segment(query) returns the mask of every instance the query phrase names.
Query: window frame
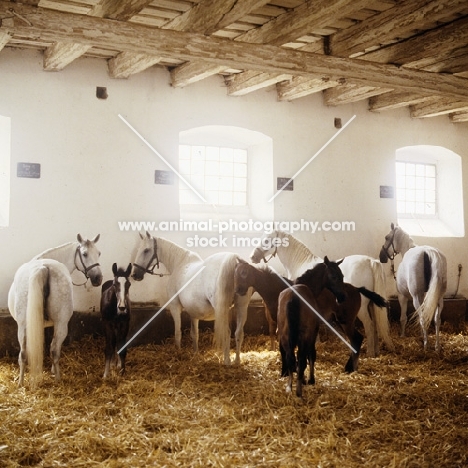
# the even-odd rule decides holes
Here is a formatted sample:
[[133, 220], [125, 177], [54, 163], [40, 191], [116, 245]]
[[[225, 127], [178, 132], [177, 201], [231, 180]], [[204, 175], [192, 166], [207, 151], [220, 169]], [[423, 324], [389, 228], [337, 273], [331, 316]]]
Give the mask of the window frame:
[[[247, 149], [232, 146], [220, 145], [201, 145], [179, 144], [179, 169], [181, 173], [195, 188], [201, 194], [207, 199], [208, 203], [225, 208], [243, 208], [249, 206], [249, 157]], [[196, 195], [191, 193], [191, 189], [182, 182], [179, 186], [179, 195], [180, 205], [187, 206], [196, 206], [204, 203]], [[195, 166], [194, 151], [200, 152], [203, 163], [199, 165], [198, 170]], [[207, 188], [208, 178], [218, 179], [218, 187], [211, 189]], [[228, 194], [231, 198], [231, 203], [221, 203], [220, 200], [223, 193]], [[243, 190], [236, 190], [235, 184], [238, 179], [245, 181]], [[232, 188], [229, 190], [221, 190], [221, 183], [223, 179], [225, 184], [232, 182]], [[234, 199], [236, 193], [244, 196], [243, 203], [235, 203]], [[209, 170], [210, 160], [213, 164], [219, 162], [217, 171]], [[240, 166], [244, 167], [243, 171], [245, 174], [240, 176], [236, 174], [236, 169], [238, 170]], [[184, 193], [189, 193], [188, 198], [192, 200], [186, 203]], [[183, 147], [190, 155], [183, 158]], [[243, 161], [235, 161], [237, 152], [238, 158], [240, 155]], [[227, 165], [232, 164], [232, 168], [226, 173]], [[183, 167], [185, 161], [188, 161], [187, 167]], [[215, 198], [209, 197], [210, 191]], [[232, 152], [232, 155], [222, 154]], [[231, 160], [222, 161], [227, 158]], [[224, 173], [222, 168], [224, 162]], [[211, 152], [211, 156], [207, 155]]]

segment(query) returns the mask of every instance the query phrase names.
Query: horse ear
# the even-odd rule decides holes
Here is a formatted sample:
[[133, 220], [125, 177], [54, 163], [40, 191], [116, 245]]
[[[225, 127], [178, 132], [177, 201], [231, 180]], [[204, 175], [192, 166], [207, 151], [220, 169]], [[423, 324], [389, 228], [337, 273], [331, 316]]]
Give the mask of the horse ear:
[[117, 273], [117, 264], [115, 263], [113, 263], [112, 267], [112, 271], [114, 275], [114, 277]]
[[95, 243], [97, 243], [100, 237], [100, 234], [98, 234], [93, 240], [92, 242]]
[[324, 258], [324, 262], [327, 266], [330, 262], [327, 256], [325, 256]]
[[139, 235], [142, 240], [144, 237], [140, 232]]
[[129, 263], [127, 268], [126, 271], [126, 276], [127, 278], [130, 274], [132, 269], [132, 263]]
[[81, 235], [81, 233], [80, 235], [78, 232], [77, 237], [78, 242], [83, 243], [83, 239]]
[[395, 226], [393, 222], [391, 224], [391, 230], [393, 231], [395, 228]]
[[345, 257], [343, 258], [338, 261], [336, 261], [336, 264], [339, 265], [344, 261]]
[[147, 230], [146, 232], [146, 236], [149, 240], [151, 237], [151, 236], [149, 232]]

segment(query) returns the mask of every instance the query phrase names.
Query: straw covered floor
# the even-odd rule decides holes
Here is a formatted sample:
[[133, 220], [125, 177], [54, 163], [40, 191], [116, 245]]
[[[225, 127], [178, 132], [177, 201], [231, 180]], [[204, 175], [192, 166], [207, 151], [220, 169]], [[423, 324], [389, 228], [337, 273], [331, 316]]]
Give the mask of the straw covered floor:
[[431, 350], [424, 354], [419, 336], [398, 338], [396, 324], [392, 324], [397, 351], [392, 354], [384, 350], [378, 359], [361, 357], [359, 371], [350, 375], [343, 373], [349, 350], [333, 336], [317, 345], [316, 386], [305, 386], [303, 400], [285, 392], [285, 379], [279, 379], [280, 360], [278, 352], [269, 351], [269, 338], [265, 336], [246, 337], [241, 366], [224, 367], [212, 346], [212, 332], [200, 334], [200, 354], [193, 355], [189, 336], [185, 333], [181, 352], [176, 350], [172, 339], [163, 345], [148, 345], [129, 349], [127, 372], [123, 378], [114, 374], [106, 381], [102, 380], [104, 366], [103, 339], [89, 337], [64, 347], [61, 360], [63, 380], [57, 385], [47, 371], [40, 387], [34, 391], [27, 387], [17, 388], [18, 368], [16, 356], [0, 358], [0, 466], [10, 468], [27, 466], [50, 467], [136, 467], [140, 466], [177, 467], [386, 467], [468, 467], [468, 330], [444, 332], [441, 337], [443, 349], [440, 358]]

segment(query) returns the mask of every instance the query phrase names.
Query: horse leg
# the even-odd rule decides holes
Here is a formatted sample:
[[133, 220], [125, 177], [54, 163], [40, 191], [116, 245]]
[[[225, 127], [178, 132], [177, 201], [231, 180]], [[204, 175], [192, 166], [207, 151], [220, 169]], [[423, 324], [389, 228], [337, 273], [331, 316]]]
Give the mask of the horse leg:
[[191, 329], [190, 333], [192, 339], [193, 349], [195, 353], [198, 353], [199, 333], [199, 319], [192, 318], [191, 321]]
[[302, 387], [305, 382], [305, 370], [307, 366], [307, 356], [308, 358], [307, 347], [301, 342], [298, 347], [297, 366], [297, 377], [296, 392], [296, 396], [302, 398]]
[[264, 306], [265, 314], [268, 324], [269, 328], [270, 344], [270, 349], [271, 351], [275, 351], [276, 347], [276, 327], [277, 329], [276, 323], [273, 319], [270, 311], [264, 302]]
[[105, 358], [105, 367], [103, 377], [105, 380], [109, 375], [111, 365], [115, 352], [116, 344], [115, 339], [115, 335], [112, 322], [106, 321], [104, 323], [105, 333], [105, 337], [106, 343], [104, 352]]
[[180, 349], [181, 347], [181, 307], [179, 304], [175, 304], [173, 303], [170, 308], [170, 312], [172, 316], [174, 323], [174, 327], [175, 341], [176, 347]]
[[314, 385], [315, 383], [315, 373], [314, 368], [316, 359], [316, 355], [315, 340], [314, 343], [311, 347], [309, 351], [308, 362], [309, 360], [309, 378], [307, 383], [310, 385]]
[[120, 323], [117, 331], [116, 344], [116, 351], [123, 349], [119, 354], [118, 352], [119, 359], [118, 368], [120, 368], [119, 373], [122, 376], [125, 372], [125, 365], [128, 348], [125, 346], [126, 342], [126, 338], [128, 333], [129, 327], [129, 320]]
[[68, 333], [68, 321], [54, 322], [54, 335], [51, 343], [50, 350], [50, 355], [52, 363], [52, 374], [55, 374], [55, 382], [59, 382], [61, 379], [61, 375], [59, 363], [62, 345]]
[[367, 353], [368, 357], [376, 357], [376, 329], [375, 324], [372, 320], [369, 314], [367, 307], [363, 308], [364, 298], [361, 297], [361, 307], [358, 314], [358, 317], [364, 326], [365, 334], [367, 341]]
[[352, 351], [348, 360], [345, 366], [345, 372], [350, 373], [358, 370], [358, 363], [360, 351], [363, 339], [362, 335], [353, 325], [351, 328], [347, 327], [348, 329], [346, 334], [350, 340], [350, 344], [355, 351], [356, 352]]
[[25, 327], [18, 325], [18, 339], [20, 346], [20, 352], [18, 357], [18, 361], [20, 370], [19, 377], [18, 386], [22, 387], [24, 384], [24, 377], [27, 359], [26, 342], [26, 331]]
[[444, 303], [443, 298], [442, 296], [439, 300], [438, 306], [436, 309], [434, 317], [435, 329], [436, 338], [435, 349], [438, 354], [440, 351], [440, 340], [439, 336], [441, 321], [441, 315]]
[[398, 299], [400, 307], [400, 337], [404, 337], [405, 336], [405, 332], [407, 321], [407, 310], [408, 298], [402, 294], [398, 294]]
[[281, 365], [281, 377], [285, 377], [288, 376], [288, 368], [287, 363], [286, 352], [281, 343], [280, 341], [279, 345], [281, 358], [282, 367]]
[[236, 347], [236, 353], [235, 364], [238, 365], [240, 364], [240, 355], [243, 341], [244, 337], [244, 326], [247, 318], [248, 308], [249, 303], [251, 295], [249, 294], [242, 296], [236, 294], [235, 299], [235, 304], [237, 324], [235, 333]]

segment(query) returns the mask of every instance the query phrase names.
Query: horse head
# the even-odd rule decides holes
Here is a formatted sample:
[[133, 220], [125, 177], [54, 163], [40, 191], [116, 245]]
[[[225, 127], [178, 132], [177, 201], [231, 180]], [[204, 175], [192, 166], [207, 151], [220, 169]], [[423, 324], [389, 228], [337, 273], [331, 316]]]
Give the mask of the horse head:
[[133, 265], [133, 271], [132, 278], [138, 281], [142, 281], [146, 272], [152, 274], [155, 267], [159, 267], [159, 261], [157, 251], [157, 243], [156, 238], [152, 237], [147, 231], [145, 235], [140, 234], [141, 241]]
[[261, 246], [256, 247], [253, 251], [250, 257], [252, 263], [258, 264], [263, 260], [266, 264], [269, 259], [267, 261], [266, 256], [271, 255], [271, 258], [275, 256], [278, 245], [281, 244], [281, 240], [279, 239], [280, 233], [277, 231], [273, 231], [265, 235], [261, 240]]
[[413, 239], [402, 228], [391, 223], [391, 229], [389, 233], [385, 236], [385, 241], [380, 251], [379, 257], [381, 263], [387, 263], [388, 260], [393, 260], [397, 254], [401, 253], [403, 256], [406, 252], [406, 251], [415, 246]]
[[346, 295], [344, 289], [344, 276], [339, 266], [343, 262], [344, 258], [336, 262], [330, 261], [326, 255], [324, 258], [324, 263], [326, 266], [326, 278], [325, 283], [327, 288], [334, 294], [336, 298], [338, 303], [343, 303], [346, 299]]
[[102, 282], [103, 276], [100, 268], [99, 259], [101, 252], [97, 249], [96, 244], [100, 237], [99, 233], [93, 240], [84, 239], [79, 233], [77, 237], [79, 244], [76, 250], [75, 257], [75, 265], [77, 269], [83, 273], [86, 277], [90, 279], [93, 286], [99, 286]]
[[112, 270], [114, 275], [113, 286], [114, 290], [117, 300], [117, 315], [130, 313], [129, 289], [131, 285], [129, 278], [131, 273], [132, 265], [130, 262], [126, 270], [122, 268], [118, 268], [116, 263], [113, 263]]
[[234, 285], [235, 293], [242, 296], [246, 295], [248, 290], [251, 285], [251, 281], [250, 277], [251, 273], [250, 269], [253, 268], [244, 260], [238, 258], [238, 263], [235, 269], [234, 274]]
[[314, 267], [307, 270], [295, 280], [295, 284], [305, 284], [310, 288], [315, 296], [321, 293], [324, 288], [329, 289], [335, 296], [339, 303], [344, 302], [346, 298], [343, 281], [344, 277], [342, 272], [339, 266], [344, 259], [337, 262], [330, 261], [326, 255], [324, 261], [317, 264]]

